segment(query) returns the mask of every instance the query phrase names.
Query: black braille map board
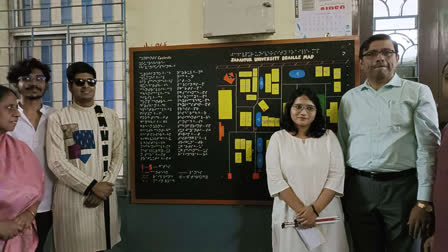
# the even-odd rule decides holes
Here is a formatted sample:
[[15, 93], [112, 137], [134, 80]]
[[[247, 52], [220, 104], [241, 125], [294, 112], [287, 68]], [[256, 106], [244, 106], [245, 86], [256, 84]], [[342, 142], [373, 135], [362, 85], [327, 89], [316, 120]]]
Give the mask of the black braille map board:
[[220, 204], [271, 204], [271, 199], [267, 190], [265, 153], [271, 134], [279, 129], [283, 107], [290, 93], [298, 87], [309, 87], [318, 94], [325, 115], [327, 128], [335, 130], [337, 125], [337, 109], [342, 95], [359, 81], [357, 58], [358, 40], [354, 37], [348, 37], [214, 44], [158, 47], [130, 48], [130, 60], [131, 134], [130, 159], [132, 203]]

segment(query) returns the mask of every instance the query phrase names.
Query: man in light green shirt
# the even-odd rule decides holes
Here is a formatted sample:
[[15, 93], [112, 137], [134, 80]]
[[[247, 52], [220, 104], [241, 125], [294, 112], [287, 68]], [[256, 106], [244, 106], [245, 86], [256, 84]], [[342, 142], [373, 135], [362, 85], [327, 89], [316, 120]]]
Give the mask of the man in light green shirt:
[[345, 194], [343, 201], [346, 217], [350, 227], [355, 252], [381, 251], [408, 252], [419, 243], [418, 234], [427, 230], [432, 210], [431, 199], [435, 162], [435, 155], [440, 139], [436, 106], [430, 89], [426, 85], [402, 79], [394, 72], [399, 61], [398, 46], [388, 35], [377, 34], [366, 40], [360, 47], [360, 61], [361, 69], [367, 76], [365, 83], [347, 92], [342, 98], [339, 112], [338, 137], [345, 155], [347, 170]]

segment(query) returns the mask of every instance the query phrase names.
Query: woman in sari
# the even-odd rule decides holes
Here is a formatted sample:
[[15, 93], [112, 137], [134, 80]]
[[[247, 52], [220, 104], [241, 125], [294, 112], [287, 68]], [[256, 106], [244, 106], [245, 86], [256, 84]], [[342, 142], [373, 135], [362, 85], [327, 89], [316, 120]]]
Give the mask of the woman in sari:
[[36, 249], [38, 241], [34, 219], [38, 206], [43, 194], [43, 185], [44, 179], [43, 170], [40, 165], [39, 161], [30, 148], [24, 143], [8, 135], [7, 132], [14, 129], [20, 114], [18, 110], [17, 97], [12, 90], [0, 85], [0, 252], [31, 252]]

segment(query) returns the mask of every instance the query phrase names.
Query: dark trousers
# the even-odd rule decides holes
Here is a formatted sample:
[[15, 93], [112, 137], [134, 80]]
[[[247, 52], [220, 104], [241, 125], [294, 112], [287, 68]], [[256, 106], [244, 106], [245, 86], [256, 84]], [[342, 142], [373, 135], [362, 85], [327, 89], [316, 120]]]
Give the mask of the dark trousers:
[[344, 210], [352, 238], [354, 252], [409, 252], [421, 241], [412, 239], [409, 235], [409, 230], [407, 224], [411, 210], [416, 203], [417, 189], [417, 179], [415, 174], [405, 176], [385, 181], [380, 181], [357, 174], [352, 174], [348, 173], [346, 177], [345, 187], [343, 201]]
[[47, 238], [48, 233], [52, 226], [53, 220], [53, 216], [51, 211], [46, 212], [38, 213], [37, 212], [35, 219], [36, 220], [38, 239], [39, 239], [38, 246], [36, 249], [36, 252], [43, 252], [44, 250], [44, 245]]

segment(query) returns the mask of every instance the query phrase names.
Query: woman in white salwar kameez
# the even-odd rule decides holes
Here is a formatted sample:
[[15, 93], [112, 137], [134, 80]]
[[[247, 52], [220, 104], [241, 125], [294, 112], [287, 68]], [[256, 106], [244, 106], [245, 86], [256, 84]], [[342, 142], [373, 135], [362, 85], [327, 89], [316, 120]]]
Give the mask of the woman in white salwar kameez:
[[266, 155], [267, 173], [269, 191], [274, 200], [272, 216], [272, 241], [273, 251], [308, 251], [305, 245], [294, 228], [282, 228], [282, 222], [292, 222], [296, 219], [302, 228], [308, 228], [316, 226], [316, 222], [317, 217], [339, 216], [341, 221], [334, 223], [317, 225], [319, 229], [327, 241], [311, 251], [315, 252], [349, 252], [344, 225], [344, 218], [340, 200], [343, 193], [345, 172], [343, 155], [337, 138], [333, 132], [325, 129], [325, 123], [318, 97], [310, 89], [298, 89], [291, 96], [285, 107], [285, 112], [282, 119], [282, 130], [275, 132], [270, 140]]

